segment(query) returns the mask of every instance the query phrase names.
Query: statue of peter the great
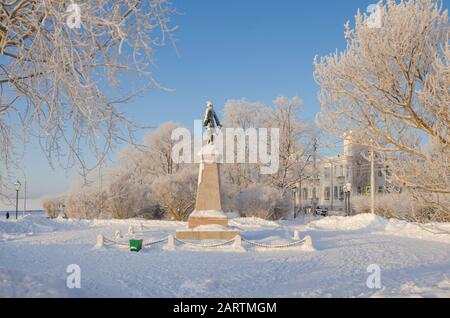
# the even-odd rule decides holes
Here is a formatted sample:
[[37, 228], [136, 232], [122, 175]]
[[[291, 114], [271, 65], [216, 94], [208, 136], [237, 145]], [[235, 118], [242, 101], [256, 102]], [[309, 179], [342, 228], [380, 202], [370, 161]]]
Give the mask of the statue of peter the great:
[[222, 128], [222, 126], [214, 109], [213, 104], [210, 100], [206, 104], [206, 109], [204, 118], [203, 125], [207, 129], [208, 133], [208, 144], [213, 144], [214, 142], [215, 128], [217, 127]]

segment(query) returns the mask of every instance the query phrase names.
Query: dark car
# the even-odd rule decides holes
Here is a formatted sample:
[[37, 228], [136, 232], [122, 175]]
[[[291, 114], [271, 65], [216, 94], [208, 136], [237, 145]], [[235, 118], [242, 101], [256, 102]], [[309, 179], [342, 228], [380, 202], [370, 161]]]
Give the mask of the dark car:
[[321, 216], [327, 216], [328, 212], [328, 210], [324, 208], [317, 207], [315, 211], [315, 214]]

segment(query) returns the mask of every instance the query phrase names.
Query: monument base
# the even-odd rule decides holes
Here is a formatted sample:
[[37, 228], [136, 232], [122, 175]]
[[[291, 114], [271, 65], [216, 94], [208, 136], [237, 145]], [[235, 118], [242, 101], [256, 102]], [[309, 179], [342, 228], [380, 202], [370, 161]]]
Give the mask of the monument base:
[[209, 225], [202, 225], [192, 229], [182, 230], [176, 230], [176, 238], [180, 240], [230, 240], [234, 239], [238, 235], [240, 235], [240, 231], [236, 229], [226, 227], [221, 225], [215, 224]]
[[213, 224], [220, 225], [226, 227], [228, 226], [228, 221], [227, 219], [207, 218], [203, 217], [205, 218], [189, 218], [188, 224], [188, 228], [191, 229], [198, 228], [196, 227], [207, 225], [215, 225]]
[[200, 226], [215, 225], [219, 225], [224, 227], [228, 227], [228, 219], [226, 215], [221, 211], [195, 211], [189, 216], [188, 223], [188, 229], [192, 229], [196, 228]]

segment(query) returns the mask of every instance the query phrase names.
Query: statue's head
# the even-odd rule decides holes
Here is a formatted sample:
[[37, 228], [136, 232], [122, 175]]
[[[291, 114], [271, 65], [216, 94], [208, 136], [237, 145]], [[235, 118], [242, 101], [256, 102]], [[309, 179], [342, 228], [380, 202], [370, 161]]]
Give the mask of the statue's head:
[[207, 108], [213, 108], [213, 103], [211, 101], [207, 101], [206, 104]]

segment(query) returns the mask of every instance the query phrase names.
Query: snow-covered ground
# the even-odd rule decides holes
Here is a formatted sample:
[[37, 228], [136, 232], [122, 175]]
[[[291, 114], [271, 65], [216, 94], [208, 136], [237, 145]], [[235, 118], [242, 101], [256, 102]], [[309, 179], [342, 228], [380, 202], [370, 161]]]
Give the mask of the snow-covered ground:
[[[113, 240], [116, 229], [120, 229], [125, 236], [121, 241], [126, 242], [128, 225], [133, 225], [137, 234], [132, 237], [141, 237], [147, 240], [157, 240], [187, 226], [181, 222], [129, 220], [110, 220], [82, 221], [58, 219], [49, 221], [42, 215], [30, 215], [17, 221], [0, 219], [0, 297], [7, 297], [194, 297], [450, 297], [450, 228], [450, 224], [418, 225], [365, 214], [352, 217], [303, 218], [292, 221], [272, 222], [254, 218], [238, 218], [231, 220], [231, 225], [241, 229], [243, 238], [272, 245], [291, 242], [294, 231], [299, 231], [301, 237], [311, 235], [315, 251], [300, 246], [284, 249], [266, 249], [245, 244], [246, 252], [234, 250], [230, 247], [208, 249], [177, 245], [174, 251], [166, 250], [166, 243], [149, 247], [138, 253], [133, 253], [124, 248], [110, 246], [98, 249], [94, 247], [98, 233]], [[81, 270], [81, 289], [66, 288], [67, 267], [71, 264], [78, 264]], [[370, 289], [365, 282], [371, 274], [366, 269], [372, 264], [376, 264], [381, 270], [381, 289]], [[141, 223], [145, 226], [143, 232], [138, 231]]]

